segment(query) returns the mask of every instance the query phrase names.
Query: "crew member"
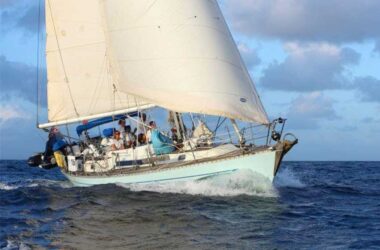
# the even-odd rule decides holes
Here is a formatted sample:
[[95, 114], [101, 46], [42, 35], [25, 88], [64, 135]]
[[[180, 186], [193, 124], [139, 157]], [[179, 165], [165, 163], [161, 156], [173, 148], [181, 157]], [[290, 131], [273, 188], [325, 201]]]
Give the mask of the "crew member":
[[120, 132], [116, 130], [115, 132], [114, 130], [113, 138], [110, 143], [111, 145], [111, 150], [113, 151], [125, 149], [124, 145], [124, 141], [121, 138]]
[[158, 130], [155, 122], [153, 121], [152, 121], [148, 124], [151, 128], [151, 139], [154, 151], [156, 155], [168, 154], [172, 152], [176, 149], [173, 144], [173, 141], [168, 137], [163, 134]]

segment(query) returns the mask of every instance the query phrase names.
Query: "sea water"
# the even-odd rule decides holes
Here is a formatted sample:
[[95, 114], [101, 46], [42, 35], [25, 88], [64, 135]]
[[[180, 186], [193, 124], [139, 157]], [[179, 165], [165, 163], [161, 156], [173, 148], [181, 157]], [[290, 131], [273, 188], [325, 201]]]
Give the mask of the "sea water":
[[28, 167], [25, 161], [0, 161], [0, 249], [31, 249], [36, 248], [67, 249], [239, 249], [380, 249], [380, 162], [284, 162], [280, 171], [273, 184], [256, 173], [248, 171], [240, 171], [230, 175], [224, 175], [197, 181], [179, 182], [163, 184], [126, 185], [122, 184], [97, 186], [85, 188], [73, 187], [57, 169], [49, 170]]

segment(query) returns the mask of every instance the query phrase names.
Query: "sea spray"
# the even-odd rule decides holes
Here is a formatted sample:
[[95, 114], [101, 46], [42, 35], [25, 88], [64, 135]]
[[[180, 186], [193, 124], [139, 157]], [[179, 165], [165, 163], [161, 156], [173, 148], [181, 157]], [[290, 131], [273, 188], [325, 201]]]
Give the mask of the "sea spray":
[[291, 170], [287, 168], [283, 168], [285, 169], [281, 169], [274, 180], [274, 186], [279, 188], [283, 187], [302, 188], [306, 186], [295, 173]]
[[193, 181], [181, 181], [161, 183], [137, 184], [128, 185], [120, 183], [118, 185], [129, 189], [132, 191], [149, 191], [163, 193], [175, 193], [210, 196], [229, 196], [246, 195], [270, 197], [276, 197], [277, 194], [270, 181], [270, 180], [259, 174], [250, 170], [239, 170], [233, 173], [215, 176]]

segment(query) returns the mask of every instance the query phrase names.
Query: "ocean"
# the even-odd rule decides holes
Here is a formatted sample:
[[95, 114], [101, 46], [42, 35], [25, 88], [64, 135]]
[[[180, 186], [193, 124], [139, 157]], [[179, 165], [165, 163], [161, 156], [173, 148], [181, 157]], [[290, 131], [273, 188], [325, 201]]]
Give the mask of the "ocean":
[[106, 185], [83, 188], [73, 187], [57, 169], [49, 170], [28, 167], [25, 161], [0, 161], [0, 249], [380, 249], [380, 162], [285, 162], [273, 185], [253, 172], [243, 171], [228, 175], [190, 182], [126, 186], [121, 184], [117, 185]]

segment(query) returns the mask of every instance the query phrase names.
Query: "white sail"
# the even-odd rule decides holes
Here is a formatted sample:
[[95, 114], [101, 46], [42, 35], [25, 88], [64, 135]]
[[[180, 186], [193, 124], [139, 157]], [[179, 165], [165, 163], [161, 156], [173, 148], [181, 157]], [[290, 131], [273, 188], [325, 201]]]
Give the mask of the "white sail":
[[190, 112], [224, 116], [237, 119], [267, 124], [268, 120], [267, 116], [223, 17], [216, 0], [104, 0], [104, 6], [109, 46], [112, 51], [112, 64], [119, 74], [120, 88], [126, 92], [143, 97], [151, 102], [168, 109], [180, 112]]
[[146, 106], [147, 102], [139, 98], [118, 91], [118, 85], [112, 69], [109, 64], [109, 59], [106, 49], [103, 10], [99, 0], [45, 0], [47, 41], [46, 48], [48, 83], [48, 116], [49, 124], [61, 124], [78, 120], [110, 114], [120, 113], [124, 110], [132, 110], [137, 108], [136, 106]]

